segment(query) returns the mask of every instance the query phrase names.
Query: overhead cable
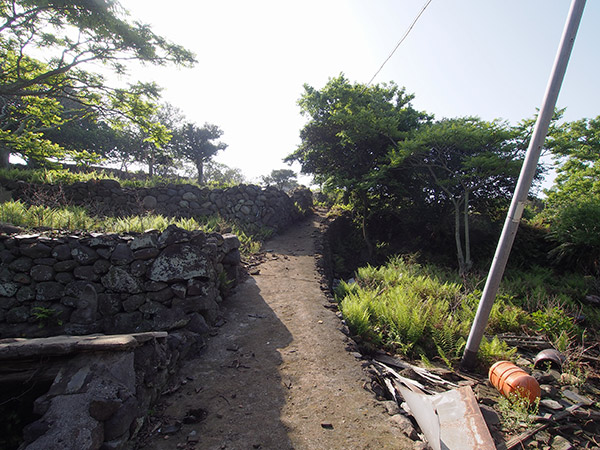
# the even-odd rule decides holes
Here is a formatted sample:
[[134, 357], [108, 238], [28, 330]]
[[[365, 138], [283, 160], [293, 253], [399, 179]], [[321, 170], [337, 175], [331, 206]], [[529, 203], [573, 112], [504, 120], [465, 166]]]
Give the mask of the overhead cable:
[[373, 76], [365, 86], [368, 87], [373, 81], [393, 55], [402, 43], [407, 37], [413, 28], [416, 23], [429, 5], [433, 0], [427, 0], [423, 7], [410, 25], [402, 37], [398, 42], [390, 54], [382, 64]]

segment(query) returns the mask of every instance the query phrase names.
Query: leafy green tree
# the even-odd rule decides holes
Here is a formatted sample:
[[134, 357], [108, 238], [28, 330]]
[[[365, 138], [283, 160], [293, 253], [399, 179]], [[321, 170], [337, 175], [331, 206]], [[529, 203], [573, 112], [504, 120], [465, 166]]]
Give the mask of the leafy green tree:
[[243, 183], [246, 181], [245, 177], [239, 168], [233, 168], [213, 160], [209, 160], [204, 165], [204, 181], [207, 183], [212, 183], [218, 185], [235, 185]]
[[600, 271], [600, 115], [594, 119], [584, 119], [564, 124], [559, 133], [555, 134], [552, 150], [555, 157], [557, 175], [552, 188], [546, 191], [547, 197], [542, 217], [549, 223], [551, 235], [556, 242], [556, 249], [550, 253], [559, 262], [571, 265], [576, 264], [587, 270]]
[[393, 83], [368, 86], [358, 83], [351, 83], [341, 75], [331, 79], [320, 91], [305, 84], [304, 93], [298, 102], [302, 112], [309, 119], [300, 134], [302, 141], [298, 149], [285, 158], [286, 162], [299, 161], [303, 173], [314, 175], [315, 181], [329, 188], [335, 188], [344, 191], [345, 199], [354, 201], [362, 217], [363, 237], [370, 254], [374, 250], [366, 227], [373, 199], [382, 187], [378, 178], [378, 170], [388, 162], [388, 154], [415, 129], [429, 119], [428, 115], [413, 108], [410, 103], [413, 97]]
[[275, 169], [271, 171], [270, 175], [264, 176], [262, 178], [263, 183], [268, 186], [272, 185], [278, 188], [278, 189], [286, 191], [286, 192], [291, 190], [298, 186], [297, 177], [296, 173], [290, 169]]
[[212, 142], [221, 137], [223, 132], [218, 126], [206, 123], [200, 128], [191, 123], [187, 123], [175, 132], [172, 144], [175, 154], [194, 163], [197, 169], [198, 183], [203, 185], [204, 181], [204, 165], [218, 152], [227, 148], [227, 144], [220, 142]]
[[472, 267], [469, 221], [469, 216], [475, 212], [486, 213], [497, 206], [499, 201], [506, 201], [514, 189], [522, 161], [522, 148], [515, 143], [515, 131], [502, 122], [485, 122], [478, 118], [468, 117], [455, 119], [444, 119], [421, 128], [409, 139], [402, 142], [392, 155], [390, 167], [404, 166], [409, 169], [416, 185], [421, 185], [422, 201], [440, 209], [449, 205], [453, 216], [455, 245], [460, 274], [466, 274]]
[[[159, 88], [153, 83], [136, 83], [124, 88], [112, 87], [107, 84], [103, 76], [84, 70], [93, 63], [106, 65], [116, 73], [126, 74], [126, 62], [133, 60], [151, 64], [173, 63], [188, 66], [195, 62], [194, 55], [185, 49], [157, 35], [146, 25], [129, 20], [126, 13], [116, 0], [0, 0], [0, 59], [3, 63], [0, 75], [0, 165], [7, 165], [9, 153], [16, 153], [28, 159], [42, 161], [48, 157], [63, 158], [66, 150], [43, 136], [45, 131], [91, 114], [102, 117], [112, 126], [122, 126], [133, 121], [148, 134], [148, 139], [158, 143], [168, 142], [168, 135], [163, 127], [148, 118], [156, 109], [155, 103], [159, 95]], [[34, 55], [49, 55], [44, 61], [37, 59]], [[64, 108], [65, 100], [69, 100], [69, 109]]]

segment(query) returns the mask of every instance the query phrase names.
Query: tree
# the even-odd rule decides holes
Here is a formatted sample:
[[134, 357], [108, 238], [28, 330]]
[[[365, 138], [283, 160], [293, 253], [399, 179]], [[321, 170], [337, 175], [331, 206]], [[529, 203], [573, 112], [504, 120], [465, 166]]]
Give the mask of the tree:
[[273, 185], [279, 189], [287, 192], [298, 186], [297, 177], [296, 173], [290, 169], [275, 169], [271, 171], [270, 175], [264, 176], [262, 178], [263, 183], [268, 186]]
[[179, 156], [189, 160], [195, 164], [198, 172], [198, 184], [204, 184], [204, 164], [210, 160], [217, 152], [227, 148], [227, 144], [220, 142], [211, 142], [222, 137], [223, 132], [218, 126], [206, 123], [200, 128], [191, 123], [187, 123], [180, 129], [175, 131], [172, 145], [175, 153]]
[[315, 175], [315, 182], [344, 191], [346, 201], [352, 199], [356, 204], [362, 217], [363, 237], [370, 254], [373, 249], [366, 229], [372, 197], [377, 195], [381, 186], [378, 182], [377, 174], [381, 167], [388, 163], [388, 154], [415, 129], [429, 119], [428, 115], [413, 108], [410, 103], [413, 97], [393, 83], [369, 86], [357, 83], [352, 84], [341, 74], [336, 78], [330, 79], [323, 89], [318, 90], [308, 85], [304, 85], [304, 93], [298, 102], [302, 112], [309, 120], [300, 133], [302, 141], [298, 149], [285, 158], [286, 162], [299, 161], [303, 173]]
[[564, 124], [558, 133], [555, 133], [552, 149], [555, 159], [557, 176], [551, 189], [546, 191], [547, 197], [542, 217], [549, 225], [551, 235], [556, 243], [556, 247], [550, 254], [559, 262], [579, 266], [585, 270], [600, 272], [600, 115], [594, 119], [584, 119]]
[[421, 128], [409, 139], [401, 143], [391, 157], [390, 168], [401, 166], [408, 167], [421, 184], [424, 202], [437, 207], [451, 206], [454, 225], [454, 234], [459, 271], [463, 275], [471, 269], [473, 262], [471, 256], [469, 217], [474, 212], [484, 213], [497, 206], [499, 200], [507, 200], [514, 189], [521, 165], [522, 149], [515, 144], [516, 133], [503, 122], [486, 122], [476, 118], [468, 117], [455, 119], [445, 119]]
[[[76, 120], [91, 114], [102, 118], [112, 125], [133, 122], [146, 131], [154, 142], [163, 142], [166, 138], [165, 129], [147, 118], [157, 109], [154, 103], [159, 95], [159, 88], [153, 83], [136, 83], [124, 88], [110, 87], [102, 76], [84, 70], [84, 66], [94, 63], [104, 64], [120, 75], [126, 73], [125, 63], [132, 60], [153, 64], [173, 63], [188, 66], [195, 62], [194, 54], [153, 33], [147, 25], [130, 21], [122, 7], [115, 0], [0, 0], [0, 59], [3, 63], [0, 73], [0, 165], [7, 165], [9, 153], [18, 153], [27, 159], [42, 160], [49, 156], [62, 157], [65, 153], [61, 147], [44, 138], [43, 132], [72, 120]], [[45, 62], [33, 57], [34, 51], [36, 55], [49, 55]], [[70, 109], [65, 108], [65, 100], [69, 100]]]
[[207, 183], [214, 183], [218, 185], [235, 185], [243, 183], [246, 181], [242, 171], [238, 168], [233, 168], [213, 160], [209, 160], [204, 165], [204, 181]]

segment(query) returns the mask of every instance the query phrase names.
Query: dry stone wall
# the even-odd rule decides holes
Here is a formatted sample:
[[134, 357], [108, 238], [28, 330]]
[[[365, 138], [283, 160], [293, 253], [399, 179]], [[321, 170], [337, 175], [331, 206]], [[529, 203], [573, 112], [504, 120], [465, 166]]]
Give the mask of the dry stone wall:
[[0, 234], [0, 337], [42, 337], [62, 334], [83, 335], [94, 333], [114, 334], [150, 331], [170, 331], [183, 328], [202, 334], [217, 318], [223, 292], [237, 283], [240, 264], [239, 241], [235, 235], [207, 234], [200, 231], [187, 231], [171, 225], [164, 232], [152, 231], [141, 234], [122, 236], [106, 234], [73, 235], [69, 234]]
[[239, 185], [224, 189], [201, 188], [187, 184], [170, 184], [162, 187], [142, 188], [122, 188], [118, 181], [110, 179], [96, 180], [75, 183], [71, 185], [36, 185], [18, 181], [0, 180], [0, 186], [14, 198], [29, 203], [82, 205], [89, 209], [92, 214], [107, 216], [123, 216], [133, 214], [142, 214], [149, 211], [171, 217], [196, 218], [219, 214], [223, 218], [237, 222], [252, 232], [266, 226], [276, 231], [284, 228], [299, 218], [301, 214], [295, 203], [300, 203], [303, 212], [312, 207], [312, 197], [308, 189], [302, 189], [294, 193], [291, 197], [284, 192], [273, 187], [262, 188], [254, 185]]

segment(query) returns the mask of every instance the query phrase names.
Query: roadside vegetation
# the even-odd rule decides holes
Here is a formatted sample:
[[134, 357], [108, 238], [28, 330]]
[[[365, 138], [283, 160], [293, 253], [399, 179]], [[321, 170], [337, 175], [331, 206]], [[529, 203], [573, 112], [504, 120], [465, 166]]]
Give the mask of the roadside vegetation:
[[[437, 361], [454, 368], [460, 360], [481, 294], [480, 290], [471, 286], [480, 286], [482, 280], [476, 276], [464, 281], [458, 277], [456, 272], [433, 265], [418, 264], [414, 258], [395, 256], [386, 264], [378, 267], [368, 266], [359, 268], [352, 282], [341, 282], [336, 290], [336, 296], [345, 319], [352, 333], [358, 337], [366, 350], [380, 348], [415, 359], [421, 359], [427, 363]], [[595, 331], [600, 319], [592, 307], [582, 306], [578, 301], [589, 289], [590, 280], [579, 274], [570, 274], [557, 277], [541, 267], [529, 272], [517, 272], [508, 277], [494, 303], [487, 328], [487, 337], [481, 345], [479, 356], [484, 368], [499, 359], [513, 359], [516, 350], [497, 338], [501, 334], [525, 334], [542, 336], [563, 352], [574, 354], [574, 347], [591, 338], [596, 338]], [[587, 316], [592, 329], [588, 330], [577, 323], [582, 314]]]
[[[370, 86], [351, 82], [340, 74], [320, 89], [307, 85], [298, 105], [308, 120], [301, 132], [302, 143], [286, 160], [298, 162], [322, 186], [319, 201], [331, 207], [330, 213], [335, 219], [329, 233], [334, 275], [341, 280], [335, 293], [346, 322], [367, 351], [380, 348], [427, 362], [441, 362], [454, 368], [460, 360], [536, 117], [528, 118], [513, 126], [501, 120], [485, 121], [477, 117], [444, 118], [435, 120], [433, 115], [412, 107], [413, 96], [393, 83]], [[497, 337], [507, 333], [542, 337], [568, 356], [573, 370], [584, 373], [579, 360], [584, 351], [596, 347], [600, 322], [599, 309], [587, 298], [600, 299], [600, 118], [563, 122], [563, 111], [556, 111], [544, 150], [554, 155], [555, 185], [541, 197], [531, 194], [500, 291], [493, 307], [479, 355], [482, 370], [498, 359], [516, 358], [516, 349]], [[538, 184], [547, 168], [541, 167], [535, 179]]]

